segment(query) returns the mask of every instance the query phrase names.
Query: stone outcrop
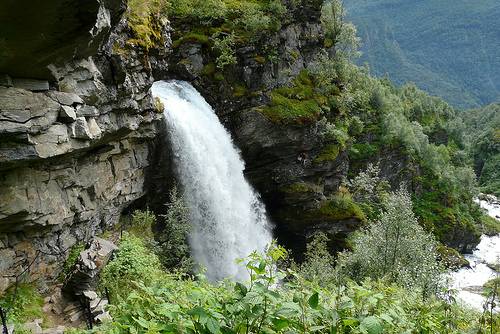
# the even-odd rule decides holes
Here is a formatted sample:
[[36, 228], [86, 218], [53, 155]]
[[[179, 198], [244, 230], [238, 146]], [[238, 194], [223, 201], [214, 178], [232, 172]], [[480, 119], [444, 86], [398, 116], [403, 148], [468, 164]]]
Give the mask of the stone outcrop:
[[[45, 26], [24, 26], [18, 32], [24, 36], [33, 34], [34, 45], [23, 45], [20, 38], [8, 45], [8, 51], [22, 56], [15, 59], [4, 55], [0, 60], [0, 144], [0, 277], [2, 286], [8, 286], [15, 276], [32, 264], [29, 271], [42, 276], [54, 277], [71, 246], [78, 241], [86, 241], [98, 232], [116, 223], [123, 210], [146, 195], [146, 184], [154, 173], [153, 158], [158, 142], [157, 135], [161, 128], [162, 115], [155, 110], [149, 89], [154, 80], [152, 70], [164, 70], [168, 66], [162, 58], [168, 54], [170, 42], [167, 25], [163, 33], [162, 44], [147, 53], [139, 48], [124, 49], [131, 33], [123, 14], [124, 2], [116, 0], [71, 1], [56, 1], [37, 5], [23, 1], [8, 1], [0, 6], [7, 7], [9, 13], [23, 13], [25, 22], [44, 21]], [[3, 26], [15, 28], [16, 22], [0, 20], [0, 31], [4, 32]], [[45, 43], [39, 40], [38, 29], [47, 34]], [[53, 26], [51, 20], [68, 23], [65, 27]], [[51, 15], [45, 16], [30, 7], [42, 8]]]

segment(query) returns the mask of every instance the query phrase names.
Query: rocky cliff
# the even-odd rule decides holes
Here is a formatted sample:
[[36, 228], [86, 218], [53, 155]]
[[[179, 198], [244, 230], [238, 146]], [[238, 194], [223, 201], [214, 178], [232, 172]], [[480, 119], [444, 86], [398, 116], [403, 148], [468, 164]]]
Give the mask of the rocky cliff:
[[[168, 66], [163, 59], [169, 50], [168, 23], [164, 22], [162, 37], [156, 48], [147, 52], [139, 48], [124, 48], [131, 34], [124, 15], [125, 3], [116, 0], [74, 1], [60, 1], [36, 4], [26, 1], [6, 1], [0, 7], [2, 53], [0, 57], [0, 179], [0, 282], [3, 288], [31, 264], [30, 271], [52, 277], [57, 274], [69, 248], [77, 242], [84, 241], [115, 224], [123, 210], [146, 195], [147, 183], [156, 178], [154, 151], [163, 143], [157, 135], [161, 128], [161, 113], [155, 110], [149, 88], [153, 81], [153, 70], [163, 70]], [[150, 182], [158, 185], [158, 179]]]

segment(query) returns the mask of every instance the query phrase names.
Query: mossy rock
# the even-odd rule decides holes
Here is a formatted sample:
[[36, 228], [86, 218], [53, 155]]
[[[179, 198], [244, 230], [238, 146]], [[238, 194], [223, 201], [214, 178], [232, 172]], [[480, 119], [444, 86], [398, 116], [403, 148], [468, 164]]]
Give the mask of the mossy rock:
[[323, 202], [320, 207], [314, 214], [319, 218], [319, 217], [334, 221], [338, 221], [351, 219], [355, 219], [361, 221], [366, 221], [366, 217], [360, 206], [348, 195], [337, 194], [328, 200]]
[[266, 58], [265, 57], [260, 55], [256, 55], [254, 58], [255, 61], [260, 64], [264, 64], [266, 62]]
[[233, 89], [233, 97], [239, 98], [240, 97], [246, 96], [248, 94], [248, 90], [246, 86], [239, 84], [237, 85], [235, 85]]
[[205, 65], [204, 66], [201, 72], [202, 75], [207, 76], [213, 76], [216, 72], [216, 67], [215, 63], [211, 62]]
[[297, 182], [292, 184], [291, 184], [282, 188], [282, 191], [288, 194], [313, 193], [317, 193], [321, 192], [321, 187], [315, 184], [313, 184], [305, 182]]
[[173, 41], [172, 46], [173, 48], [177, 48], [181, 45], [187, 43], [206, 45], [209, 45], [211, 42], [209, 36], [206, 35], [202, 33], [194, 32], [190, 32], [185, 34], [177, 40]]
[[316, 93], [314, 84], [307, 71], [302, 71], [293, 81], [293, 85], [286, 87], [281, 87], [273, 90], [269, 95], [271, 100], [268, 106], [260, 109], [261, 112], [273, 122], [283, 124], [308, 124], [317, 120], [321, 114], [324, 105], [328, 102], [325, 96]]
[[442, 245], [437, 246], [437, 251], [441, 259], [447, 268], [453, 269], [457, 269], [471, 265], [465, 258], [465, 257], [456, 250], [452, 248]]
[[338, 157], [340, 150], [339, 146], [334, 144], [331, 144], [326, 146], [314, 160], [314, 163], [321, 163], [326, 162], [333, 161]]

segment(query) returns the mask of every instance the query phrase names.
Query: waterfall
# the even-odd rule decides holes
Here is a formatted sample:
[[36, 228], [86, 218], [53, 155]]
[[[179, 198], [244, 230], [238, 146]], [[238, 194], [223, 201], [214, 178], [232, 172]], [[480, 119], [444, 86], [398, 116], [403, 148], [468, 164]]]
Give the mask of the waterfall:
[[179, 81], [161, 81], [153, 84], [152, 89], [153, 96], [160, 98], [164, 106], [164, 113], [174, 157], [175, 170], [183, 191], [185, 201], [189, 208], [192, 228], [189, 238], [193, 258], [207, 269], [206, 275], [211, 280], [218, 280], [229, 277], [238, 280], [248, 279], [248, 274], [243, 266], [235, 263], [236, 259], [245, 257], [255, 250], [261, 252], [272, 239], [271, 227], [266, 217], [264, 206], [243, 175], [244, 164], [229, 134], [219, 121], [213, 109], [190, 83]]

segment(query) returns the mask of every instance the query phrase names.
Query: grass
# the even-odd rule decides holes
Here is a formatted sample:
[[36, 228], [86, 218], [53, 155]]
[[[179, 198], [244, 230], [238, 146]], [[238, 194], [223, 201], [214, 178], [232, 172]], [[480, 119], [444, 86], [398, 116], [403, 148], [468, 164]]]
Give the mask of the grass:
[[33, 284], [23, 283], [16, 288], [12, 287], [2, 296], [0, 296], [0, 306], [4, 309], [10, 310], [8, 314], [8, 323], [21, 324], [31, 321], [35, 319], [44, 318], [44, 314], [42, 309], [43, 305], [43, 299], [42, 297]]

